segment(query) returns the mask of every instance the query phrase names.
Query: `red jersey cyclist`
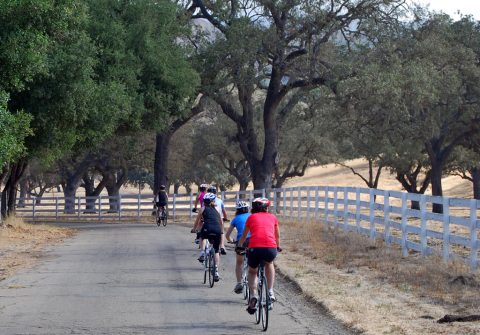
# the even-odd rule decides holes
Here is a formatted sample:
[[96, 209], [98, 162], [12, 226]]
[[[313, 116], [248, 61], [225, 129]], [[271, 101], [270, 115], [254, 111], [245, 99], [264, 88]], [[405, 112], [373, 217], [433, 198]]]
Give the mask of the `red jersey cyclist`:
[[276, 300], [274, 295], [273, 288], [275, 277], [275, 270], [273, 262], [277, 254], [277, 250], [281, 250], [279, 243], [280, 236], [278, 218], [273, 214], [267, 212], [271, 202], [266, 198], [255, 198], [252, 203], [251, 215], [247, 219], [242, 235], [238, 243], [237, 249], [242, 249], [242, 246], [250, 232], [250, 239], [248, 247], [248, 263], [249, 267], [248, 278], [249, 288], [251, 297], [247, 309], [248, 313], [254, 314], [256, 310], [256, 305], [258, 300], [257, 291], [257, 268], [261, 262], [265, 262], [265, 274], [267, 279], [270, 298], [273, 303]]

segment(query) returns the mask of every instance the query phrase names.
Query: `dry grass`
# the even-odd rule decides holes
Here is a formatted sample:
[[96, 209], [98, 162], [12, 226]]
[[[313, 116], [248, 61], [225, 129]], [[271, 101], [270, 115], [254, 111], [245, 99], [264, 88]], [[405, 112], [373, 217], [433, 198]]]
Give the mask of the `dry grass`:
[[397, 247], [386, 247], [383, 242], [371, 240], [359, 235], [326, 228], [320, 224], [298, 223], [282, 223], [282, 240], [287, 252], [279, 257], [278, 264], [281, 270], [299, 283], [306, 293], [315, 299], [322, 302], [335, 316], [351, 326], [364, 331], [368, 334], [480, 334], [480, 324], [471, 323], [447, 325], [434, 322], [446, 314], [480, 314], [480, 275], [471, 274], [467, 266], [462, 262], [443, 263], [440, 258], [432, 257], [426, 260], [415, 253], [404, 259]]
[[41, 252], [45, 246], [62, 241], [65, 238], [72, 236], [74, 231], [70, 229], [61, 228], [49, 225], [39, 224], [29, 224], [17, 217], [9, 217], [0, 228], [0, 281], [10, 276], [20, 269], [26, 267], [33, 265], [41, 256]]

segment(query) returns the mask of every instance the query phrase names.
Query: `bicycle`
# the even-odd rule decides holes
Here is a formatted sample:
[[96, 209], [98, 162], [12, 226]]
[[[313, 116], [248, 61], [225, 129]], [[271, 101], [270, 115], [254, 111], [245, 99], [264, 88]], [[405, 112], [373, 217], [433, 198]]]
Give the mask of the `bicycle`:
[[203, 282], [205, 285], [207, 278], [207, 273], [208, 275], [209, 285], [211, 289], [214, 286], [215, 280], [216, 265], [215, 256], [215, 251], [213, 247], [213, 244], [207, 239], [205, 244], [204, 253], [204, 278]]
[[241, 281], [243, 288], [243, 299], [247, 301], [247, 303], [248, 303], [250, 296], [249, 288], [248, 283], [248, 262], [247, 253], [244, 253], [242, 273]]
[[157, 226], [160, 226], [162, 223], [164, 227], [167, 225], [168, 215], [167, 210], [166, 210], [165, 206], [160, 206], [160, 208], [158, 207], [156, 207], [156, 222]]
[[266, 331], [268, 327], [269, 314], [269, 310], [271, 310], [273, 304], [270, 297], [268, 288], [268, 284], [267, 279], [265, 273], [265, 262], [261, 262], [259, 266], [257, 274], [258, 280], [258, 286], [257, 290], [258, 294], [257, 307], [255, 314], [256, 323], [259, 324], [261, 321], [263, 331]]

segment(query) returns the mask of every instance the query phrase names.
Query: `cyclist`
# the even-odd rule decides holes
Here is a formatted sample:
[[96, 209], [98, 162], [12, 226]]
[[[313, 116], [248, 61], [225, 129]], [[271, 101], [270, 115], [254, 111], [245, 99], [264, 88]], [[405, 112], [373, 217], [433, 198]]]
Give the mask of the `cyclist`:
[[279, 243], [280, 236], [278, 218], [273, 214], [267, 212], [271, 202], [266, 198], [255, 198], [252, 203], [251, 215], [247, 219], [242, 235], [238, 243], [240, 245], [236, 248], [237, 252], [243, 249], [241, 246], [246, 240], [249, 232], [250, 234], [250, 239], [248, 247], [248, 259], [249, 271], [248, 276], [249, 288], [251, 296], [247, 310], [249, 314], [254, 314], [256, 310], [256, 305], [258, 300], [257, 291], [257, 268], [261, 262], [265, 262], [265, 272], [267, 279], [270, 298], [272, 302], [276, 301], [273, 288], [275, 277], [275, 270], [273, 262], [277, 254], [277, 250], [281, 250]]
[[[236, 204], [236, 216], [231, 222], [230, 226], [227, 230], [225, 237], [227, 241], [232, 242], [230, 236], [234, 228], [237, 230], [237, 234], [236, 238], [237, 246], [240, 246], [244, 248], [248, 248], [249, 234], [243, 245], [238, 245], [238, 241], [239, 241], [242, 235], [246, 221], [250, 215], [249, 210], [249, 204], [243, 201], [238, 201]], [[242, 279], [243, 261], [243, 256], [238, 254], [236, 256], [236, 266], [235, 271], [237, 282], [234, 288], [234, 293], [241, 294], [243, 291]]]
[[201, 184], [199, 187], [199, 193], [198, 193], [194, 203], [194, 207], [192, 210], [192, 212], [197, 212], [197, 207], [199, 203], [201, 208], [202, 206], [203, 208], [203, 199], [206, 193], [207, 187], [209, 185], [205, 184]]
[[164, 185], [160, 185], [159, 190], [155, 198], [155, 203], [158, 211], [160, 212], [167, 209], [168, 207], [168, 195], [166, 191], [166, 186]]
[[[225, 210], [223, 201], [220, 198], [216, 197], [215, 202], [215, 207], [220, 216], [224, 222], [228, 222], [226, 210]], [[224, 231], [222, 229], [222, 234], [220, 247], [220, 251], [222, 255], [226, 255], [226, 251], [224, 243], [224, 234], [223, 236]], [[216, 187], [212, 185], [208, 188], [207, 192], [212, 193], [216, 195], [217, 191]]]
[[215, 252], [215, 260], [217, 268], [215, 270], [214, 280], [219, 281], [218, 265], [220, 260], [219, 251], [220, 243], [223, 232], [223, 222], [220, 217], [220, 216], [215, 208], [215, 203], [216, 195], [212, 193], [206, 193], [204, 199], [204, 207], [202, 207], [198, 213], [195, 223], [194, 228], [195, 231], [200, 231], [200, 235], [201, 239], [200, 244], [201, 252], [198, 260], [203, 263], [205, 256], [204, 250], [205, 246], [205, 239], [209, 239], [213, 245]]

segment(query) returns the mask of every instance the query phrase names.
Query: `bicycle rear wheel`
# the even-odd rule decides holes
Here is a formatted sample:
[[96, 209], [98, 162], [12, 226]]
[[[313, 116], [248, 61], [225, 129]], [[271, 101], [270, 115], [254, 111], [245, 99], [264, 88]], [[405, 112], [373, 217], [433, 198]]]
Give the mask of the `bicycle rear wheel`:
[[204, 276], [203, 283], [205, 284], [207, 280], [207, 275], [209, 271], [209, 258], [208, 258], [206, 253], [205, 252], [204, 261]]
[[262, 327], [263, 331], [266, 331], [268, 327], [270, 303], [270, 298], [268, 290], [268, 285], [267, 280], [265, 276], [262, 276], [261, 280], [262, 280], [261, 298], [259, 299], [260, 303], [260, 308]]
[[216, 263], [215, 260], [215, 253], [213, 249], [213, 247], [211, 247], [208, 254], [209, 262], [209, 284], [211, 289], [214, 286], [215, 278]]
[[162, 213], [162, 221], [164, 228], [167, 225], [167, 221], [168, 215], [166, 210], [165, 209]]
[[244, 265], [242, 273], [242, 277], [243, 295], [243, 299], [249, 301], [249, 296], [250, 296], [249, 292], [248, 281], [248, 266], [246, 266]]
[[262, 310], [261, 312], [262, 304], [261, 305], [262, 297], [262, 286], [263, 284], [260, 277], [257, 282], [258, 282], [257, 287], [257, 294], [258, 298], [257, 303], [257, 308], [255, 312], [256, 325], [257, 324], [259, 324], [261, 320], [261, 316]]

